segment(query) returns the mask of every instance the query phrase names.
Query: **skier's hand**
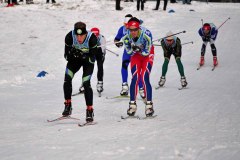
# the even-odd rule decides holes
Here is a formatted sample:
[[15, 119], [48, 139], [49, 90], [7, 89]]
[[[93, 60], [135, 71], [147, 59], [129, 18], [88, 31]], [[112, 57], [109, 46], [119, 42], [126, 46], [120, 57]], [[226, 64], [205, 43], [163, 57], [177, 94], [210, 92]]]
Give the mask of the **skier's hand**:
[[134, 52], [140, 52], [141, 50], [142, 49], [138, 46], [134, 45], [133, 44], [132, 49]]
[[210, 37], [208, 36], [203, 36], [202, 39], [204, 41], [210, 41]]
[[123, 42], [115, 42], [115, 45], [119, 48], [121, 48], [123, 46]]
[[68, 61], [72, 61], [74, 58], [74, 56], [71, 51], [68, 51], [68, 52], [64, 54], [64, 58]]
[[80, 50], [73, 47], [70, 52], [72, 52], [70, 53], [74, 56], [72, 57], [78, 58], [82, 56], [83, 56], [84, 53]]

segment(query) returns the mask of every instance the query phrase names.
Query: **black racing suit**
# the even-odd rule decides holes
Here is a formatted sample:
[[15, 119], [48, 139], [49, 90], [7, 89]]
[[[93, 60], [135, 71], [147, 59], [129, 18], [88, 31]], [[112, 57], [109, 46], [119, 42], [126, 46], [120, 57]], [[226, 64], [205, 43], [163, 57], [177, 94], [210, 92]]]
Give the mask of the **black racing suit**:
[[[88, 44], [89, 48], [76, 48], [74, 45], [74, 41], [73, 36], [76, 36], [71, 31], [66, 35], [65, 40], [65, 51], [64, 56], [65, 58], [68, 62], [66, 66], [65, 77], [63, 87], [65, 100], [71, 99], [72, 91], [72, 80], [74, 76], [75, 73], [82, 67], [83, 67], [83, 71], [82, 82], [85, 90], [84, 94], [87, 107], [88, 106], [92, 106], [93, 104], [93, 93], [90, 82], [94, 67], [95, 57], [97, 53], [97, 40], [96, 36], [92, 33], [89, 37], [86, 37], [83, 43]], [[90, 32], [87, 33], [90, 34]]]
[[104, 73], [103, 65], [105, 60], [106, 48], [105, 50], [106, 41], [103, 35], [100, 34], [97, 38], [98, 40], [98, 45], [96, 57], [97, 65], [98, 69], [97, 73], [97, 77], [98, 81], [103, 81], [103, 77]]

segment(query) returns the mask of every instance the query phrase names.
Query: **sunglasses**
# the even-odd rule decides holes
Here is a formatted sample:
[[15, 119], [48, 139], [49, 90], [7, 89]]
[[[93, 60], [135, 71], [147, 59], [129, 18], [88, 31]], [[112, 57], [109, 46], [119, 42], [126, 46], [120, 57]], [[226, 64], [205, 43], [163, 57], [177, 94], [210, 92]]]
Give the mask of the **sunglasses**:
[[139, 28], [130, 29], [129, 27], [129, 30], [130, 32], [134, 32], [139, 30]]

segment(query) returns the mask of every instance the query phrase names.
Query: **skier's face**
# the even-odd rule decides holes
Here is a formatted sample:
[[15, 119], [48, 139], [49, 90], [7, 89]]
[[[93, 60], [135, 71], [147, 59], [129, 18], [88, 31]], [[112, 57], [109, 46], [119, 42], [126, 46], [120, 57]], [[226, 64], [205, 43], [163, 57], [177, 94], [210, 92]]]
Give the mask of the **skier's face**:
[[81, 45], [83, 43], [86, 37], [86, 34], [82, 34], [84, 35], [77, 35], [77, 40]]
[[129, 28], [131, 36], [134, 38], [136, 38], [138, 35], [139, 28], [137, 28], [133, 26], [132, 26]]
[[210, 30], [204, 30], [204, 34], [207, 35], [209, 34]]
[[174, 41], [173, 39], [167, 39], [166, 41], [167, 45], [172, 45]]

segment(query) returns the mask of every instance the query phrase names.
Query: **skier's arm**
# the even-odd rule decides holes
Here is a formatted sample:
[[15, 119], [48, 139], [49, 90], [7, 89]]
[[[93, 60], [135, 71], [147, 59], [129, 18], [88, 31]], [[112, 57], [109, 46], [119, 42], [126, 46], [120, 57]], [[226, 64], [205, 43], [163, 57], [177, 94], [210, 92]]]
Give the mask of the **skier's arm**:
[[128, 35], [125, 35], [122, 39], [124, 43], [124, 47], [127, 53], [128, 54], [132, 54], [133, 50], [131, 44], [129, 42]]
[[96, 56], [98, 51], [97, 48], [97, 37], [93, 34], [92, 34], [89, 40], [89, 55], [90, 57], [95, 59], [95, 54]]
[[70, 31], [65, 37], [65, 46], [64, 57], [66, 60], [70, 60], [72, 57], [71, 58], [72, 52], [72, 50], [73, 46], [72, 48], [73, 41], [72, 36], [72, 32]]
[[144, 37], [145, 43], [144, 44], [144, 48], [142, 49], [142, 53], [140, 53], [144, 56], [148, 56], [150, 53], [151, 48], [152, 44], [152, 37], [151, 32], [147, 30], [146, 32], [145, 30]]
[[167, 54], [168, 54], [168, 50], [164, 41], [164, 39], [162, 39], [161, 42], [162, 50], [163, 48], [164, 55]]
[[[123, 33], [123, 27], [124, 26], [120, 27], [116, 36], [114, 40], [115, 45], [119, 48], [123, 46], [123, 44], [124, 43], [120, 42], [123, 36], [124, 36]], [[118, 44], [118, 42], [119, 42], [119, 43]]]
[[176, 40], [176, 53], [177, 57], [180, 56], [181, 56], [181, 52], [182, 48], [181, 41], [178, 37]]
[[214, 26], [211, 31], [211, 39], [216, 40], [217, 35], [218, 33], [218, 31]]

